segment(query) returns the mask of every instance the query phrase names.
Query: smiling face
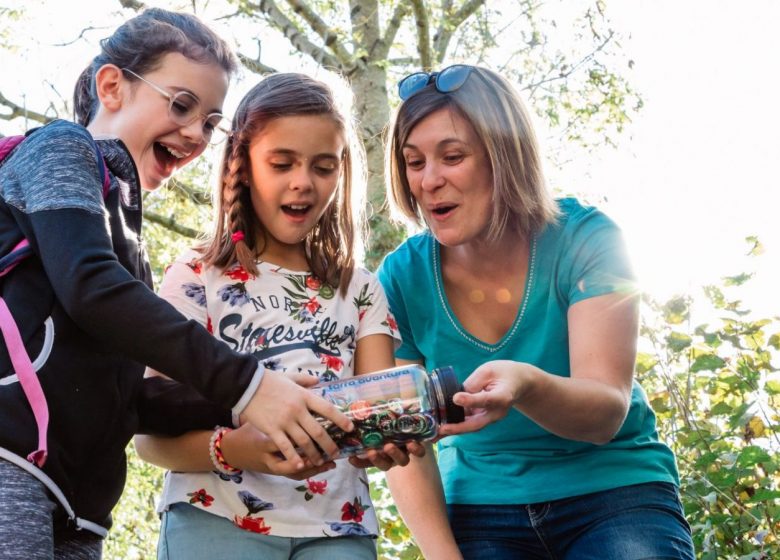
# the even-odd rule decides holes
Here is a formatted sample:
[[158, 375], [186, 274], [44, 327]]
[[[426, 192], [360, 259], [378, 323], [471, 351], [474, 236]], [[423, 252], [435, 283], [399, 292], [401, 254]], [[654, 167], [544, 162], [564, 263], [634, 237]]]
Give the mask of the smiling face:
[[303, 240], [316, 225], [334, 198], [339, 181], [345, 144], [343, 132], [333, 119], [324, 115], [283, 116], [272, 120], [253, 138], [249, 146], [250, 187], [252, 206], [266, 233], [259, 243], [263, 260], [300, 271], [306, 265]]
[[442, 245], [452, 247], [483, 240], [492, 214], [493, 181], [488, 155], [471, 124], [458, 113], [446, 108], [435, 111], [420, 121], [411, 131], [403, 146], [403, 156], [406, 168], [406, 177], [413, 195], [432, 233]]
[[[123, 96], [121, 108], [114, 114], [110, 132], [124, 142], [133, 158], [137, 168], [142, 188], [153, 191], [176, 170], [182, 167], [200, 155], [206, 147], [202, 134], [204, 122], [200, 117], [185, 126], [177, 125], [169, 116], [169, 99], [150, 85], [140, 80], [131, 81], [125, 77], [123, 85], [127, 94]], [[164, 55], [156, 69], [144, 74], [143, 78], [172, 94], [182, 91], [188, 92], [199, 102], [202, 114], [208, 114], [221, 111], [228, 87], [228, 76], [225, 70], [216, 63], [200, 63], [189, 59], [180, 53], [172, 52]]]

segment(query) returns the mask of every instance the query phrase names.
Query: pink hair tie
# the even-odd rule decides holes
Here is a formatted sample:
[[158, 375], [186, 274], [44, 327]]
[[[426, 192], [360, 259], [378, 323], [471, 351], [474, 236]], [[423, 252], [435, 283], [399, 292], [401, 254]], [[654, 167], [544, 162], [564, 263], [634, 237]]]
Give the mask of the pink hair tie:
[[234, 244], [238, 243], [239, 241], [243, 241], [245, 238], [244, 232], [240, 230], [238, 230], [231, 235], [231, 239]]

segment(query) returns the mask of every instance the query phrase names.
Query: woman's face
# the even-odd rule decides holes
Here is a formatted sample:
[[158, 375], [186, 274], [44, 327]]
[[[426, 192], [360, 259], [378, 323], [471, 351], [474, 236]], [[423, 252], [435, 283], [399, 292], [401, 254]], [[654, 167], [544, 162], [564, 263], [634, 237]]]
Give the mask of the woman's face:
[[406, 176], [412, 192], [432, 233], [442, 245], [453, 247], [483, 240], [491, 220], [493, 188], [492, 173], [486, 150], [471, 124], [455, 111], [445, 108], [432, 113], [419, 122], [412, 130], [402, 148], [406, 169]]

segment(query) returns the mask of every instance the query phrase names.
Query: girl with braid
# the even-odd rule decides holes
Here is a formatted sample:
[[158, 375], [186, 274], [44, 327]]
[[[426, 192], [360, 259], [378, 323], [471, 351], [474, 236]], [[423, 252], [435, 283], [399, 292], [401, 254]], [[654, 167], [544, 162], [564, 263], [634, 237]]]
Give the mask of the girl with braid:
[[[326, 382], [394, 366], [393, 351], [399, 337], [382, 289], [374, 275], [357, 266], [361, 237], [365, 170], [364, 156], [346, 110], [340, 110], [328, 86], [300, 73], [271, 74], [252, 89], [240, 103], [224, 153], [218, 199], [218, 214], [212, 238], [203, 246], [182, 255], [167, 271], [159, 294], [235, 350], [253, 356], [271, 376], [306, 375]], [[158, 558], [375, 559], [377, 526], [364, 467], [372, 465], [385, 469], [410, 462], [408, 453], [391, 445], [366, 457], [313, 465], [278, 476], [281, 461], [266, 436], [248, 424], [234, 430], [193, 431], [176, 438], [136, 436], [137, 450], [144, 459], [168, 469], [161, 502], [162, 522]], [[422, 446], [408, 451], [422, 453]]]
[[[198, 158], [222, 126], [222, 105], [237, 62], [228, 45], [195, 16], [151, 8], [121, 25], [111, 36], [100, 41], [100, 51], [79, 76], [74, 92], [75, 122], [57, 120], [31, 132], [7, 154], [0, 167], [0, 255], [24, 259], [0, 282], [0, 322], [4, 336], [0, 343], [0, 549], [2, 560], [99, 559], [111, 520], [111, 511], [122, 494], [126, 474], [125, 447], [138, 430], [176, 434], [175, 424], [196, 409], [157, 407], [147, 388], [165, 386], [164, 380], [144, 379], [145, 365], [152, 366], [211, 402], [259, 427], [274, 441], [291, 465], [305, 465], [296, 448], [317, 464], [323, 462], [318, 448], [330, 454], [338, 449], [311, 414], [323, 415], [348, 429], [353, 424], [331, 404], [289, 379], [269, 375], [250, 357], [231, 349], [155, 295], [142, 239], [142, 192], [155, 190], [175, 172]], [[213, 427], [201, 404], [194, 419]], [[179, 389], [177, 403], [187, 404]]]

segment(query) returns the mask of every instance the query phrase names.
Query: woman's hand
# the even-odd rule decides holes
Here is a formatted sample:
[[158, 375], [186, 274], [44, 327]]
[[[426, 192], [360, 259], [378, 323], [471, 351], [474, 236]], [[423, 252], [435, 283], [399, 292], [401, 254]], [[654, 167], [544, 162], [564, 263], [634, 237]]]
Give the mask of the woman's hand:
[[476, 431], [491, 423], [501, 420], [518, 401], [530, 376], [526, 364], [505, 360], [487, 362], [476, 369], [463, 383], [464, 391], [454, 394], [453, 402], [467, 409], [465, 421], [455, 424], [444, 424], [439, 431], [439, 437]]
[[349, 462], [356, 468], [364, 468], [375, 467], [383, 471], [386, 471], [396, 466], [406, 466], [410, 461], [410, 456], [424, 457], [425, 453], [425, 447], [420, 443], [412, 441], [405, 444], [405, 449], [394, 444], [390, 443], [385, 444], [381, 450], [377, 449], [371, 449], [360, 456], [354, 456], [349, 458]]

